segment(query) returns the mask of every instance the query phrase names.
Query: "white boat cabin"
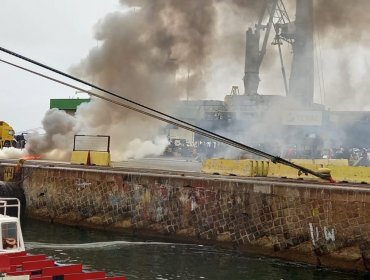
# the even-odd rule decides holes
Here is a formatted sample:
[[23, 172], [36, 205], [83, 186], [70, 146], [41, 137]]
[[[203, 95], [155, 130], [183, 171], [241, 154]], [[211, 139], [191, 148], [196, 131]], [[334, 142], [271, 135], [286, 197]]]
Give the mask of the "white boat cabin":
[[[25, 251], [23, 237], [20, 222], [20, 207], [21, 207], [19, 199], [13, 198], [0, 198], [0, 237], [2, 241], [0, 245], [0, 254], [7, 254], [9, 253]], [[17, 214], [15, 217], [8, 214], [11, 212], [16, 212]]]

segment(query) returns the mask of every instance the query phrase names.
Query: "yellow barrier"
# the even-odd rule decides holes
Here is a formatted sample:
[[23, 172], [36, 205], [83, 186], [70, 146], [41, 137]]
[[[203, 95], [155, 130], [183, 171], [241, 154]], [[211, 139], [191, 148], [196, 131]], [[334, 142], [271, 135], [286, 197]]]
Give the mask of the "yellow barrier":
[[268, 172], [269, 164], [271, 164], [267, 161], [245, 160], [239, 160], [217, 159], [208, 159], [203, 162], [201, 171], [205, 173], [212, 174], [228, 175], [245, 176], [252, 177], [263, 176], [267, 176]]
[[90, 163], [91, 165], [104, 166], [109, 166], [110, 164], [110, 153], [108, 152], [104, 152], [90, 151]]
[[362, 182], [370, 183], [370, 167], [350, 166], [330, 166], [330, 165], [326, 167], [331, 170], [331, 174], [334, 180], [339, 181], [344, 181], [361, 183]]
[[339, 166], [349, 166], [349, 164], [348, 159], [292, 159], [291, 161], [296, 164], [301, 165], [308, 165], [312, 164], [316, 165], [321, 165], [324, 167], [328, 165]]
[[75, 164], [88, 165], [90, 164], [89, 155], [89, 151], [72, 151], [71, 160], [71, 164]]
[[[267, 177], [265, 176], [274, 177], [283, 177], [295, 179], [299, 178], [318, 179], [318, 178], [312, 175], [298, 174], [298, 170], [282, 164], [277, 164], [267, 161], [245, 160], [210, 159], [203, 161], [201, 171], [209, 174], [232, 175], [251, 177]], [[324, 169], [329, 169], [332, 177], [336, 182], [345, 181], [359, 183], [363, 182], [370, 183], [370, 167], [362, 167], [348, 166], [344, 165], [349, 161], [341, 160], [329, 161], [330, 165], [326, 163], [329, 162], [326, 159], [322, 160], [315, 160], [313, 164], [311, 160], [291, 160], [295, 163], [306, 168], [317, 172]]]
[[[336, 182], [345, 181], [356, 183], [360, 183], [363, 182], [370, 183], [370, 167], [360, 167], [339, 165], [335, 165], [327, 164], [329, 165], [321, 164], [301, 164], [294, 162], [313, 171], [317, 171], [321, 168], [329, 169], [331, 176]], [[301, 178], [318, 179], [317, 177], [310, 175], [307, 176], [303, 174], [299, 176], [297, 170], [285, 165], [279, 164], [275, 164], [271, 163], [269, 169], [268, 177], [278, 177], [297, 178]]]
[[[303, 174], [300, 176], [298, 174], [298, 170], [288, 166], [287, 165], [270, 163], [270, 165], [268, 175], [270, 177], [276, 177], [297, 178], [308, 178], [313, 179], [318, 177], [311, 175], [307, 176]], [[314, 164], [298, 164], [301, 166], [314, 171], [318, 171], [318, 169], [323, 167], [322, 165]]]
[[73, 151], [71, 157], [71, 164], [89, 165], [104, 166], [109, 166], [110, 164], [110, 153], [108, 152], [88, 151]]

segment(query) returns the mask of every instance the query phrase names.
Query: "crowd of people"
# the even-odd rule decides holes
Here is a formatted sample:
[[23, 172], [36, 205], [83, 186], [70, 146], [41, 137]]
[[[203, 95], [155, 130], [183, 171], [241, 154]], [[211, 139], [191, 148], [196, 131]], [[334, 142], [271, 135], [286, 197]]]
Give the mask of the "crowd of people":
[[283, 156], [284, 158], [291, 159], [345, 159], [349, 161], [349, 165], [366, 166], [370, 166], [369, 157], [369, 149], [363, 148], [347, 148], [343, 147], [326, 149], [318, 149], [314, 151], [306, 150], [300, 151], [295, 147], [289, 147]]
[[[370, 149], [362, 148], [347, 148], [343, 147], [333, 148], [322, 148], [319, 146], [303, 146], [299, 148], [295, 146], [282, 147], [278, 145], [257, 144], [252, 147], [270, 154], [290, 160], [295, 159], [348, 159], [349, 165], [364, 166], [370, 166], [369, 153], [370, 155]], [[224, 145], [215, 141], [195, 141], [194, 143], [190, 144], [183, 140], [172, 140], [163, 155], [170, 156], [192, 157], [199, 160], [203, 160], [207, 158], [218, 157], [226, 157], [225, 151], [229, 149]], [[235, 149], [234, 153], [227, 153], [237, 158], [255, 158], [255, 155]]]

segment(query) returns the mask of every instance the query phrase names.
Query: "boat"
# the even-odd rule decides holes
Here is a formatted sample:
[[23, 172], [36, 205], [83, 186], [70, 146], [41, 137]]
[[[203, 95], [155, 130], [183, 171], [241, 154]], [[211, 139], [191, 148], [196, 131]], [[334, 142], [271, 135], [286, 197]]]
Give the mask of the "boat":
[[23, 238], [20, 220], [20, 214], [21, 204], [19, 199], [15, 198], [0, 198], [0, 237], [2, 241], [0, 244], [0, 279], [9, 280], [27, 280], [31, 279], [40, 280], [76, 280], [91, 279], [98, 280], [126, 280], [125, 276], [106, 276], [105, 271], [85, 271], [81, 263], [77, 264], [61, 264], [50, 258], [45, 254], [31, 254], [26, 251]]

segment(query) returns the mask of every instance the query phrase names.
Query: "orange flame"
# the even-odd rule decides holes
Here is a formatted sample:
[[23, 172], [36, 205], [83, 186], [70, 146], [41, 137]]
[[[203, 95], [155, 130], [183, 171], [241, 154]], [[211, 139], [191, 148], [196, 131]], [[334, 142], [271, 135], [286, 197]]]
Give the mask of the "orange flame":
[[21, 159], [28, 160], [37, 160], [42, 158], [42, 156], [40, 155], [26, 155], [22, 157], [21, 158]]

